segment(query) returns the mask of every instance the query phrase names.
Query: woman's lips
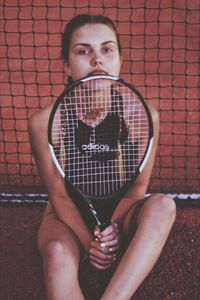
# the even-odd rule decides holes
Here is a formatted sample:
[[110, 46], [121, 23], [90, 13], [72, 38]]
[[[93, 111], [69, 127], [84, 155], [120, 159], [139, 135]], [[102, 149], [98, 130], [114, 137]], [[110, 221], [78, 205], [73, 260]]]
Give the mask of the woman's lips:
[[101, 70], [95, 70], [91, 72], [87, 75], [89, 76], [96, 75], [106, 75], [107, 73], [105, 71]]

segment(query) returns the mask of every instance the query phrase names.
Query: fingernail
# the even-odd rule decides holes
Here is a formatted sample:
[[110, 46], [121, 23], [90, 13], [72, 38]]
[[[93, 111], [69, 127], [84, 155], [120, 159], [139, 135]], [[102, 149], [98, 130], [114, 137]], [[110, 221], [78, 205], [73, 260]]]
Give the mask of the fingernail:
[[99, 232], [97, 230], [96, 232], [95, 230], [94, 235], [98, 236]]
[[95, 241], [99, 242], [99, 240], [96, 236], [95, 239]]
[[116, 259], [116, 255], [113, 256], [113, 261], [117, 260]]
[[103, 249], [106, 245], [105, 243], [101, 243], [100, 245]]
[[118, 229], [118, 224], [115, 222], [110, 222], [116, 227], [114, 228]]
[[111, 247], [110, 246], [108, 250], [111, 252], [113, 251], [113, 248]]

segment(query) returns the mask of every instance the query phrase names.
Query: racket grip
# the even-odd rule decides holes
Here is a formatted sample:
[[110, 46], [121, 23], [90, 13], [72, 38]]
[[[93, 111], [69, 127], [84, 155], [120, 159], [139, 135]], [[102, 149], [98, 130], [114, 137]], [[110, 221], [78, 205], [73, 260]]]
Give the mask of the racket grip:
[[109, 225], [105, 222], [103, 222], [99, 225], [100, 231], [102, 231]]

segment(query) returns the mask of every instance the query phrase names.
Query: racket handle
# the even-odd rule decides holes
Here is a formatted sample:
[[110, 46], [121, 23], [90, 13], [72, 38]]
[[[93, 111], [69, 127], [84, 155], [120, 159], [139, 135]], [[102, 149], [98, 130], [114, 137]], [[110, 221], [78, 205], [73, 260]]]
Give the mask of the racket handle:
[[102, 231], [109, 225], [105, 222], [104, 222], [99, 225], [100, 231]]
[[100, 229], [100, 231], [103, 231], [108, 225], [105, 221], [101, 220], [100, 219], [95, 208], [94, 207], [91, 202], [89, 204], [88, 202], [90, 210], [92, 214], [96, 221], [96, 222]]
[[93, 233], [94, 226], [97, 224], [102, 232], [108, 225], [103, 219], [99, 216], [97, 211], [92, 203], [92, 201], [86, 197], [85, 197], [83, 193], [77, 189], [74, 188], [74, 187], [69, 181], [65, 180], [65, 183], [69, 194], [72, 200], [76, 206], [91, 233]]

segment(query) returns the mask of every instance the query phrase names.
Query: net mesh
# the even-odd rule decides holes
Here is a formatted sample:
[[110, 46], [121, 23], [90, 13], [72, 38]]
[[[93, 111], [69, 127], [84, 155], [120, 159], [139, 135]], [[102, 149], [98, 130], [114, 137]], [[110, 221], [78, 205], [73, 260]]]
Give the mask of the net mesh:
[[161, 120], [159, 145], [149, 189], [151, 191], [196, 193], [199, 188], [199, 83], [199, 66], [198, 62], [199, 44], [199, 0], [131, 0], [76, 0], [72, 1], [56, 0], [52, 1], [38, 0], [26, 0], [22, 1], [12, 0], [1, 0], [0, 12], [1, 16], [0, 31], [0, 58], [1, 62], [0, 91], [1, 104], [0, 169], [2, 190], [13, 191], [20, 190], [39, 190], [42, 186], [31, 152], [27, 129], [27, 120], [36, 111], [55, 100], [62, 91], [66, 81], [64, 66], [60, 59], [60, 52], [61, 34], [67, 21], [76, 15], [82, 13], [103, 14], [108, 16], [115, 21], [121, 38], [123, 61], [121, 76], [135, 85], [147, 100], [151, 104], [159, 110]]

